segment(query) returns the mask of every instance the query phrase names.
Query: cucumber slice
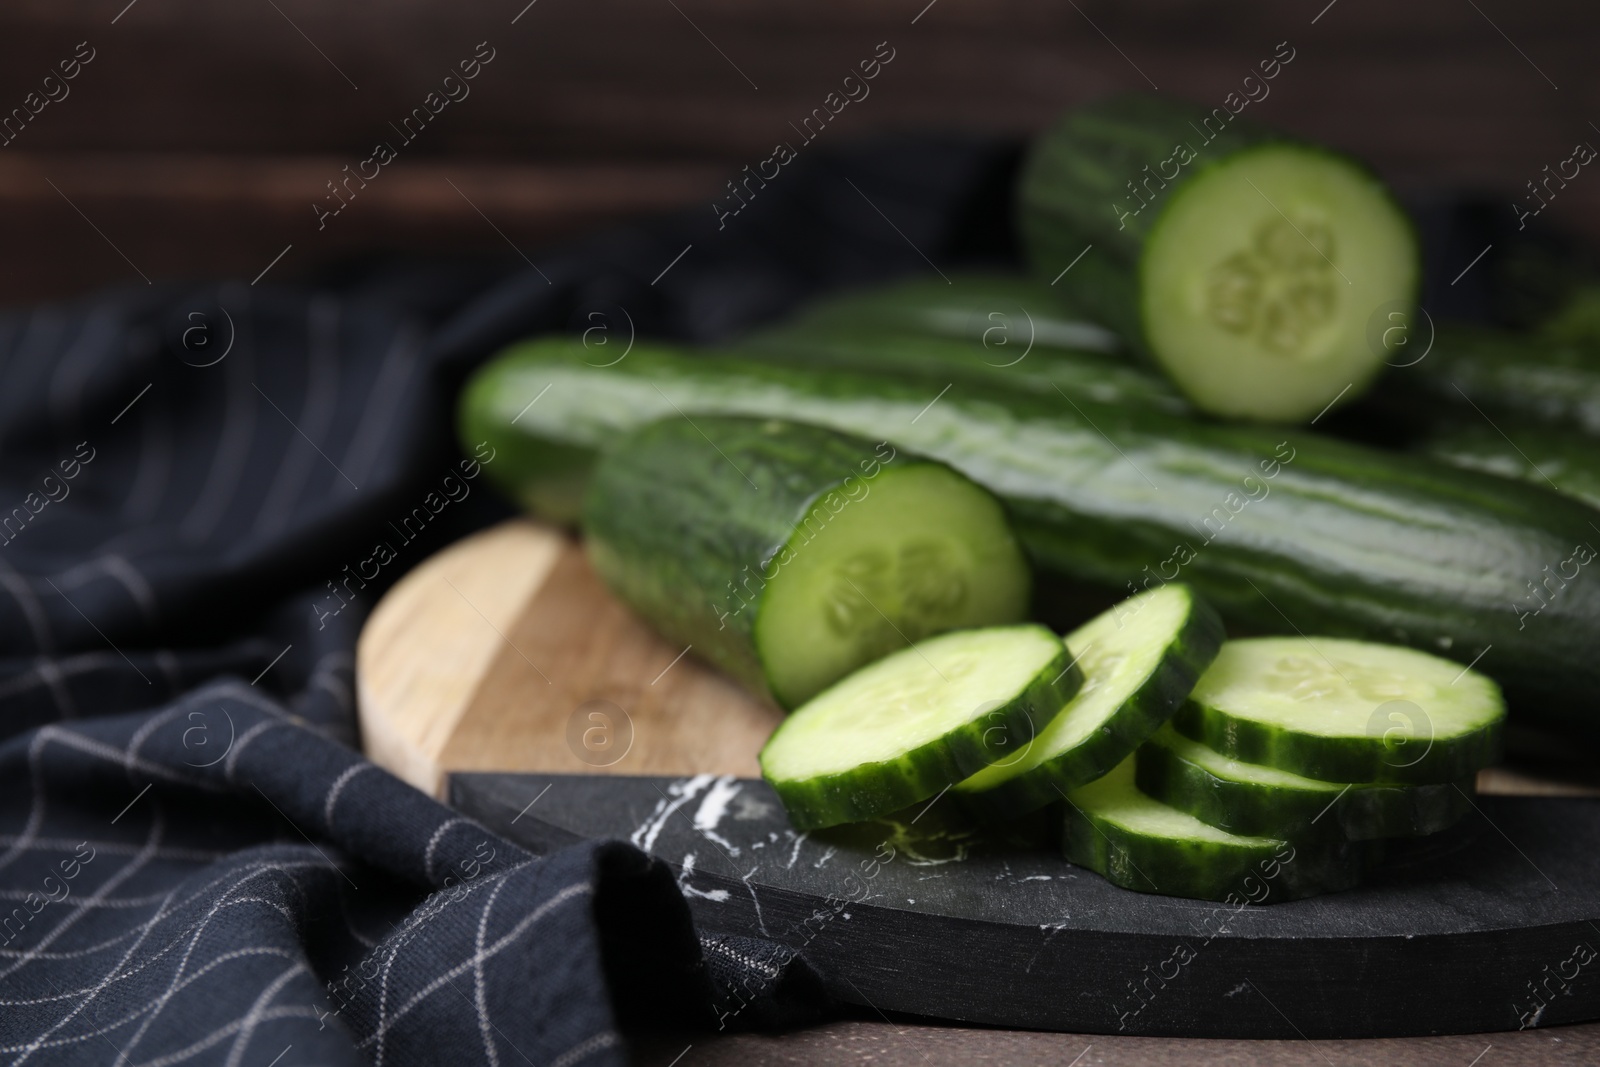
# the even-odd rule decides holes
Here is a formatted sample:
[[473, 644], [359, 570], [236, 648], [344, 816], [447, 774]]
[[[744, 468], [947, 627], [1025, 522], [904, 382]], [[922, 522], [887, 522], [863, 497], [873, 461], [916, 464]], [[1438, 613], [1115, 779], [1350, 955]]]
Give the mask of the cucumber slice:
[[1104, 612], [1064, 638], [1085, 677], [1083, 688], [1039, 733], [1022, 755], [1012, 754], [958, 784], [951, 792], [979, 816], [1006, 817], [1021, 814], [1059, 799], [1065, 792], [1102, 776], [1123, 761], [1174, 714], [1223, 643], [1223, 626], [1215, 611], [1188, 586], [1174, 583], [1148, 590]]
[[1212, 826], [1144, 794], [1135, 785], [1135, 761], [1131, 757], [1102, 778], [1068, 795], [1064, 854], [1069, 861], [1095, 871], [1117, 886], [1135, 891], [1238, 903], [1288, 900], [1351, 887], [1358, 883], [1372, 852], [1364, 845], [1339, 840], [1316, 845], [1261, 836], [1237, 835]]
[[992, 495], [942, 463], [902, 453], [889, 445], [785, 420], [681, 415], [650, 425], [616, 443], [599, 464], [585, 503], [586, 547], [597, 571], [617, 594], [664, 634], [786, 708], [796, 706], [861, 665], [934, 632], [1021, 620], [1026, 615], [1030, 572], [1003, 510]]
[[1498, 758], [1505, 707], [1496, 683], [1468, 668], [1410, 649], [1342, 638], [1250, 638], [1226, 643], [1173, 722], [1179, 731], [1228, 757], [1332, 782], [1450, 783], [1472, 775]]
[[1415, 299], [1421, 270], [1413, 228], [1382, 183], [1365, 166], [1328, 149], [1294, 140], [1229, 114], [1144, 95], [1115, 97], [1075, 111], [1035, 143], [1021, 182], [1021, 231], [1040, 277], [1056, 279], [1075, 310], [1112, 328], [1161, 365], [1195, 405], [1214, 414], [1266, 420], [1303, 420], [1334, 402], [1356, 397], [1382, 368], [1387, 352], [1368, 338], [1369, 322], [1388, 308], [1406, 311]]
[[885, 815], [930, 797], [1000, 757], [1030, 736], [1078, 690], [1082, 677], [1059, 637], [1044, 626], [1025, 624], [954, 632], [918, 642], [853, 673], [797, 709], [779, 726], [760, 753], [761, 768], [798, 829], [808, 830]]
[[1169, 806], [1231, 833], [1299, 840], [1340, 836], [1353, 840], [1422, 836], [1449, 828], [1469, 810], [1474, 783], [1470, 777], [1456, 783], [1423, 785], [1343, 784], [1311, 779], [1283, 770], [1235, 761], [1178, 733], [1169, 724], [1141, 747], [1136, 758], [1136, 782], [1140, 791]]

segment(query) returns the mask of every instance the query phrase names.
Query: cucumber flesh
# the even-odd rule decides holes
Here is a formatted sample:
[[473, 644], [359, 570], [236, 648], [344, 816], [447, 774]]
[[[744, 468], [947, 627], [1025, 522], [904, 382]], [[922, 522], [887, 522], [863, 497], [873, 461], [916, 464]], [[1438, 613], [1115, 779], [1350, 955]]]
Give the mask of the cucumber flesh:
[[934, 796], [952, 783], [1001, 758], [1031, 735], [1077, 691], [1082, 679], [1059, 637], [1043, 626], [1028, 624], [953, 632], [921, 641], [864, 667], [825, 690], [790, 715], [770, 737], [760, 756], [763, 775], [779, 796], [797, 829], [807, 830], [881, 816]]
[[764, 589], [753, 636], [772, 691], [782, 706], [795, 707], [850, 671], [921, 638], [955, 628], [1013, 621], [1025, 616], [1030, 580], [1028, 567], [997, 500], [974, 483], [941, 464], [922, 462], [896, 469], [892, 462], [866, 484], [871, 492], [837, 509], [829, 497], [817, 502], [776, 558], [791, 560]]
[[1021, 756], [1011, 755], [956, 785], [951, 794], [976, 814], [999, 818], [1019, 815], [1059, 799], [1065, 792], [1102, 776], [1122, 762], [1173, 715], [1223, 643], [1223, 627], [1216, 613], [1190, 587], [1175, 583], [1149, 590], [1102, 613], [1064, 639], [1085, 677], [1082, 689], [1039, 733]]
[[1129, 758], [1104, 777], [1068, 794], [1064, 854], [1069, 861], [1095, 871], [1119, 887], [1136, 891], [1241, 904], [1286, 900], [1349, 888], [1358, 883], [1372, 853], [1364, 844], [1336, 841], [1313, 845], [1260, 836], [1238, 835], [1221, 830], [1147, 796], [1136, 787], [1134, 758]]
[[1358, 395], [1383, 366], [1384, 350], [1367, 342], [1368, 320], [1378, 306], [1413, 294], [1417, 283], [1414, 243], [1409, 224], [1382, 186], [1364, 169], [1332, 153], [1295, 144], [1268, 144], [1233, 155], [1193, 176], [1174, 192], [1149, 236], [1141, 264], [1141, 313], [1150, 349], [1176, 384], [1203, 409], [1224, 416], [1294, 421], [1315, 415], [1342, 394]]
[[1227, 641], [1173, 722], [1179, 731], [1228, 757], [1331, 782], [1451, 783], [1473, 774], [1497, 759], [1505, 707], [1496, 683], [1474, 671], [1415, 650], [1344, 639], [1294, 637]]
[[1460, 782], [1416, 786], [1334, 783], [1308, 778], [1284, 770], [1239, 762], [1185, 737], [1167, 725], [1140, 749], [1136, 761], [1136, 782], [1140, 790], [1152, 798], [1230, 833], [1300, 840], [1341, 836], [1353, 840], [1422, 836], [1449, 828], [1469, 810], [1474, 781], [1470, 777]]

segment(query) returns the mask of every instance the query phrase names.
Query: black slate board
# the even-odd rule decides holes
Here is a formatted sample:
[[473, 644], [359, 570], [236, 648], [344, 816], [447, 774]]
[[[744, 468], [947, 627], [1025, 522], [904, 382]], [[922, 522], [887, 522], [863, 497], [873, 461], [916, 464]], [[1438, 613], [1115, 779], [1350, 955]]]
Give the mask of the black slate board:
[[1460, 828], [1402, 851], [1357, 890], [1283, 904], [1239, 907], [1129, 892], [1059, 858], [1047, 820], [1011, 827], [1003, 840], [940, 824], [938, 811], [805, 836], [792, 830], [770, 789], [759, 780], [465, 773], [450, 780], [453, 806], [540, 853], [585, 836], [627, 839], [672, 864], [698, 923], [707, 930], [767, 937], [800, 947], [839, 999], [876, 1008], [975, 1023], [1087, 1032], [1208, 1037], [1351, 1038], [1505, 1030], [1600, 1019], [1600, 799], [1483, 796]]

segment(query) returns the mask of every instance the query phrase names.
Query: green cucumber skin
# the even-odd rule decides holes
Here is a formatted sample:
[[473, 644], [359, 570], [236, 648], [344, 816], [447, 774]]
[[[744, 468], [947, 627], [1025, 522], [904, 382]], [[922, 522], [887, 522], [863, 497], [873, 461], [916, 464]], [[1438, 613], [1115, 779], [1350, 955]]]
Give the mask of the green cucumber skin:
[[1405, 405], [1421, 400], [1434, 408], [1454, 409], [1457, 422], [1482, 422], [1484, 415], [1522, 419], [1540, 425], [1563, 424], [1593, 435], [1600, 435], [1600, 350], [1592, 346], [1482, 328], [1459, 326], [1439, 329], [1425, 357], [1394, 372], [1398, 404]]
[[890, 457], [896, 470], [933, 462], [908, 456], [885, 455], [878, 443], [805, 424], [709, 416], [694, 419], [672, 416], [631, 433], [607, 451], [594, 470], [584, 505], [585, 546], [592, 564], [610, 588], [672, 642], [685, 644], [756, 693], [777, 704], [754, 643], [753, 630], [760, 613], [769, 565], [793, 537], [814, 504], [832, 492], [852, 492], [886, 469], [881, 461]]
[[1423, 758], [1409, 766], [1392, 763], [1381, 737], [1338, 739], [1310, 737], [1232, 715], [1190, 699], [1173, 718], [1173, 726], [1181, 733], [1237, 761], [1273, 767], [1323, 781], [1421, 785], [1453, 783], [1474, 776], [1478, 771], [1499, 761], [1502, 749], [1503, 719], [1482, 731], [1459, 738], [1433, 739]]
[[1370, 848], [1358, 842], [1292, 843], [1274, 840], [1273, 847], [1247, 847], [1196, 841], [1178, 842], [1135, 834], [1067, 802], [1063, 852], [1067, 861], [1094, 871], [1113, 884], [1132, 891], [1231, 903], [1276, 903], [1352, 888], [1358, 884], [1374, 856]]
[[[1151, 355], [1139, 294], [1144, 249], [1168, 205], [1198, 177], [1243, 152], [1270, 146], [1291, 146], [1303, 152], [1318, 153], [1371, 173], [1361, 162], [1320, 145], [1294, 138], [1227, 112], [1141, 93], [1110, 97], [1068, 113], [1057, 126], [1036, 139], [1024, 165], [1018, 195], [1018, 230], [1037, 273], [1051, 279], [1081, 254], [1062, 288], [1070, 309], [1108, 327], [1145, 355]], [[1182, 143], [1195, 152], [1195, 158], [1157, 188], [1139, 185], [1150, 200], [1135, 213], [1119, 214], [1120, 209], [1139, 208], [1125, 184], [1130, 180], [1140, 183]], [[1208, 142], [1207, 130], [1218, 130]]]
[[[808, 831], [889, 814], [934, 797], [949, 786], [1003, 756], [1008, 739], [1029, 735], [1033, 722], [1057, 709], [1076, 693], [1083, 679], [1063, 645], [1060, 655], [1014, 700], [993, 709], [958, 730], [920, 746], [891, 761], [863, 764], [838, 774], [799, 781], [767, 778], [797, 830]], [[785, 726], [781, 723], [767, 743], [770, 748], [781, 736]]]
[[1114, 355], [1034, 346], [1024, 357], [1025, 342], [1009, 342], [1003, 347], [987, 348], [979, 341], [859, 329], [835, 333], [824, 329], [790, 330], [774, 329], [748, 338], [729, 348], [728, 355], [800, 365], [925, 378], [939, 386], [952, 382], [1025, 390], [1060, 401], [1062, 395], [1104, 403], [1149, 407], [1177, 414], [1187, 414], [1193, 409], [1163, 377], [1128, 359]]
[[1135, 781], [1142, 792], [1203, 822], [1235, 834], [1299, 840], [1314, 840], [1340, 836], [1352, 840], [1423, 836], [1452, 827], [1470, 809], [1471, 777], [1457, 783], [1411, 786], [1352, 784], [1341, 793], [1341, 786], [1332, 783], [1325, 792], [1234, 781], [1217, 776], [1162, 742], [1159, 734], [1138, 750]]
[[1117, 336], [1068, 312], [1061, 290], [1026, 274], [956, 274], [945, 278], [921, 277], [872, 288], [852, 290], [803, 306], [794, 316], [756, 335], [777, 334], [849, 338], [862, 335], [909, 335], [967, 341], [985, 347], [990, 364], [1008, 363], [1027, 349], [1101, 355], [1118, 352], [1123, 344]]
[[1577, 431], [1564, 432], [1524, 423], [1497, 420], [1498, 429], [1485, 423], [1454, 426], [1429, 436], [1418, 447], [1424, 454], [1451, 465], [1543, 486], [1552, 485], [1559, 492], [1600, 510], [1600, 442]]
[[[641, 344], [612, 368], [587, 366], [579, 343], [560, 338], [517, 345], [478, 372], [462, 395], [462, 439], [505, 447], [507, 459], [486, 469], [521, 500], [537, 499], [580, 481], [595, 450], [634, 425], [684, 411], [789, 417], [851, 432], [880, 434], [893, 444], [946, 462], [1004, 500], [1024, 545], [1044, 568], [1127, 591], [1179, 578], [1195, 586], [1229, 621], [1264, 632], [1315, 632], [1408, 645], [1465, 662], [1483, 652], [1479, 667], [1511, 690], [1520, 715], [1528, 721], [1600, 736], [1591, 696], [1600, 686], [1600, 581], [1574, 581], [1536, 616], [1519, 616], [1533, 583], [1590, 539], [1599, 542], [1591, 509], [1537, 487], [1320, 437], [1306, 430], [1217, 425], [1152, 412], [964, 385], [948, 391], [884, 376], [686, 355]], [[522, 410], [548, 384], [549, 395]]]
[[1080, 745], [1039, 766], [978, 793], [953, 788], [952, 795], [974, 818], [986, 821], [1014, 818], [1064, 798], [1065, 793], [1105, 775], [1129, 756], [1173, 716], [1220, 649], [1225, 637], [1222, 619], [1204, 599], [1192, 593], [1191, 616], [1171, 646], [1170, 653], [1103, 729]]

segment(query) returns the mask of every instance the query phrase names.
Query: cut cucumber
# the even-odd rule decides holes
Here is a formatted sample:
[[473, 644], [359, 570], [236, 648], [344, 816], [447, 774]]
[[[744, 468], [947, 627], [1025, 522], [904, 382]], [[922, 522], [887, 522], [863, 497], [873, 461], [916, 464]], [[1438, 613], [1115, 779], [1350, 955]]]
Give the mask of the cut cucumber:
[[1473, 785], [1471, 776], [1458, 783], [1424, 785], [1342, 784], [1307, 778], [1287, 771], [1236, 761], [1184, 736], [1168, 725], [1142, 746], [1136, 758], [1136, 783], [1141, 791], [1160, 802], [1231, 833], [1300, 840], [1341, 836], [1354, 840], [1420, 836], [1441, 831], [1456, 823], [1469, 809]]
[[1230, 834], [1151, 798], [1136, 787], [1133, 757], [1108, 774], [1068, 795], [1064, 854], [1069, 861], [1097, 872], [1117, 886], [1136, 891], [1244, 904], [1286, 900], [1349, 888], [1359, 883], [1371, 853], [1367, 845], [1336, 840], [1315, 845], [1265, 837]]
[[586, 547], [596, 570], [619, 596], [680, 647], [685, 645], [782, 707], [795, 707], [856, 668], [924, 636], [952, 629], [1017, 621], [1026, 616], [1030, 577], [1027, 564], [999, 503], [988, 492], [941, 463], [898, 452], [893, 446], [785, 420], [678, 415], [647, 426], [614, 445], [597, 467], [585, 504]]
[[1084, 675], [1083, 688], [1039, 733], [1023, 753], [1010, 755], [958, 784], [951, 793], [977, 814], [999, 818], [1021, 814], [1061, 798], [1068, 791], [1102, 776], [1123, 761], [1173, 715], [1223, 644], [1223, 625], [1214, 610], [1186, 585], [1170, 584], [1145, 592], [1108, 610], [1064, 638]]
[[1082, 678], [1059, 637], [1043, 626], [1028, 624], [956, 632], [926, 639], [856, 671], [800, 707], [779, 726], [760, 753], [761, 769], [799, 830], [808, 830], [884, 815], [933, 796], [982, 767], [1003, 757], [1028, 738], [1078, 690]]
[[1368, 342], [1369, 320], [1387, 306], [1409, 311], [1419, 284], [1419, 259], [1413, 228], [1381, 181], [1362, 165], [1323, 147], [1297, 142], [1229, 114], [1147, 96], [1123, 96], [1075, 111], [1036, 141], [1022, 178], [1020, 228], [1037, 271], [1067, 293], [1074, 310], [1117, 331], [1160, 364], [1197, 407], [1224, 416], [1299, 421], [1360, 394], [1384, 364], [1384, 348]]
[[1227, 641], [1173, 722], [1179, 731], [1230, 758], [1332, 782], [1451, 783], [1470, 776], [1497, 759], [1505, 710], [1498, 685], [1471, 669], [1410, 649], [1343, 639], [1295, 637]]

